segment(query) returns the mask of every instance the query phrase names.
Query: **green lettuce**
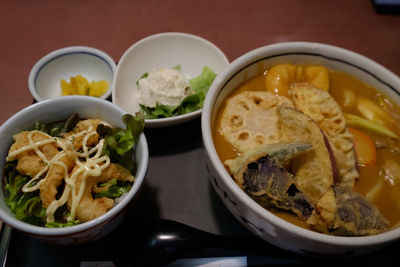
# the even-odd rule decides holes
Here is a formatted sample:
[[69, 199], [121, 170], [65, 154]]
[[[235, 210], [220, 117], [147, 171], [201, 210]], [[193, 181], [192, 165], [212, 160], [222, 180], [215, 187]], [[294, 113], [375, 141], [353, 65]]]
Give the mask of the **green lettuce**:
[[128, 181], [119, 181], [113, 178], [109, 181], [99, 186], [100, 188], [103, 187], [108, 189], [95, 193], [95, 198], [107, 197], [108, 198], [115, 198], [113, 199], [120, 197], [125, 193], [129, 192], [132, 186], [132, 183]]
[[[206, 95], [209, 88], [214, 80], [216, 76], [215, 72], [207, 66], [205, 66], [202, 71], [202, 73], [198, 76], [189, 80], [190, 85], [192, 90], [195, 94], [190, 95], [183, 99], [180, 105], [175, 106], [161, 105], [156, 102], [156, 107], [153, 108], [142, 105], [140, 105], [141, 109], [145, 112], [146, 119], [151, 119], [171, 117], [189, 113], [202, 108], [204, 101]], [[141, 78], [145, 78], [149, 76], [146, 72]], [[179, 70], [180, 70], [180, 66], [178, 66], [173, 68]]]
[[47, 222], [45, 225], [45, 227], [50, 228], [60, 228], [73, 226], [78, 224], [82, 223], [82, 222], [78, 220], [74, 220], [72, 221], [68, 221], [64, 223], [62, 222]]
[[42, 206], [38, 191], [27, 193], [22, 192], [22, 188], [30, 179], [30, 177], [19, 174], [16, 169], [17, 161], [7, 162], [5, 166], [4, 176], [5, 182], [5, 189], [7, 193], [8, 191], [8, 196], [5, 201], [15, 215], [17, 219], [25, 222], [37, 225], [43, 225], [46, 214], [45, 210]]
[[102, 124], [97, 127], [97, 131], [100, 137], [105, 138], [105, 144], [103, 148], [102, 155], [106, 155], [110, 157], [111, 162], [115, 162], [121, 165], [131, 171], [131, 173], [135, 173], [136, 169], [136, 163], [132, 160], [133, 156], [133, 148], [137, 142], [141, 133], [143, 132], [144, 126], [144, 116], [142, 112], [138, 112], [133, 116], [129, 114], [125, 114], [122, 118], [123, 123], [127, 126], [125, 130], [121, 128], [117, 127], [110, 127]]

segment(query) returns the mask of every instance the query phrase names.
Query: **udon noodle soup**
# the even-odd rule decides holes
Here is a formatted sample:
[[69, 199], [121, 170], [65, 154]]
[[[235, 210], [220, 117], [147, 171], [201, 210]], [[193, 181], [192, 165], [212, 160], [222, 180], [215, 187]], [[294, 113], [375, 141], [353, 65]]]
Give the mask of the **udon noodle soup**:
[[345, 73], [329, 69], [323, 66], [308, 64], [278, 64], [267, 69], [262, 73], [244, 82], [226, 98], [218, 111], [214, 126], [213, 139], [218, 154], [226, 169], [239, 187], [243, 189], [252, 199], [269, 211], [290, 222], [304, 228], [332, 235], [347, 236], [360, 236], [378, 234], [397, 226], [400, 221], [400, 111], [396, 104], [376, 89]]

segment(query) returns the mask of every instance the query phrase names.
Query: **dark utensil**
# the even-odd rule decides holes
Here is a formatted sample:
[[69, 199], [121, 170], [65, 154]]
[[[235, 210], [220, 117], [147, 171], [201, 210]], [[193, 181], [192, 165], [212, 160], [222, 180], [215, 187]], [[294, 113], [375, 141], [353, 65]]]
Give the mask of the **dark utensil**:
[[[154, 224], [143, 225], [141, 229], [136, 232], [136, 236], [123, 236], [123, 230], [114, 237], [120, 240], [114, 243], [120, 245], [113, 247], [113, 252], [114, 262], [118, 267], [123, 266], [139, 266], [137, 265], [156, 266], [169, 263], [186, 255], [191, 252], [212, 248], [225, 249], [264, 255], [271, 257], [296, 258], [300, 259], [300, 256], [294, 254], [277, 248], [258, 238], [242, 238], [216, 235], [196, 229], [180, 223], [168, 220], [161, 220]], [[121, 244], [123, 239], [125, 244]], [[124, 232], [129, 234], [129, 231]]]

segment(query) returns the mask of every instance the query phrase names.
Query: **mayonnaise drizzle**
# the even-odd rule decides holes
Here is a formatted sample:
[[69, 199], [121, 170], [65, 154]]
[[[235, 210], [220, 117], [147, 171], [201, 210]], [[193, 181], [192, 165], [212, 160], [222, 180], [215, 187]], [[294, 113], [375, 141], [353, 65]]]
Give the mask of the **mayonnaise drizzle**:
[[[72, 201], [70, 213], [68, 220], [74, 220], [76, 217], [76, 213], [85, 191], [87, 177], [92, 176], [97, 177], [101, 175], [103, 170], [109, 166], [110, 160], [108, 156], [100, 156], [104, 146], [104, 139], [102, 139], [93, 147], [89, 149], [87, 144], [90, 137], [96, 134], [96, 131], [91, 124], [87, 129], [72, 135], [65, 139], [53, 137], [37, 130], [29, 131], [28, 136], [29, 144], [13, 151], [8, 154], [6, 160], [11, 161], [19, 154], [26, 151], [33, 150], [41, 159], [46, 165], [29, 181], [22, 188], [23, 192], [32, 192], [38, 189], [41, 184], [46, 181], [52, 167], [56, 165], [61, 166], [64, 171], [64, 177], [65, 185], [64, 190], [60, 198], [53, 200], [46, 210], [47, 222], [54, 222], [54, 214], [57, 209], [65, 204], [71, 196]], [[42, 152], [39, 147], [43, 145], [52, 143], [54, 142], [62, 150], [51, 159], [48, 159]], [[67, 152], [67, 150], [72, 151], [73, 159], [77, 167], [73, 172], [70, 178], [67, 165], [60, 160]], [[82, 143], [82, 148], [83, 152], [76, 151], [73, 145], [73, 139], [83, 136]], [[35, 142], [32, 137], [35, 133], [39, 133], [47, 137], [47, 139]], [[77, 182], [79, 175], [81, 179], [78, 193], [77, 191]], [[41, 178], [45, 173], [46, 175], [42, 180]]]

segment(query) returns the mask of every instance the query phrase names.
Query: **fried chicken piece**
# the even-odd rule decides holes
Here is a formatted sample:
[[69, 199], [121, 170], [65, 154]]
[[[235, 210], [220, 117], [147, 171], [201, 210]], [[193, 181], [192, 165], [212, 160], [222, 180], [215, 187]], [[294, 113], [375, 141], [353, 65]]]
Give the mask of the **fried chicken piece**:
[[[91, 131], [96, 131], [97, 127], [102, 121], [98, 119], [86, 119], [88, 120], [83, 120], [78, 122], [74, 128], [73, 131], [66, 133], [63, 134], [63, 138], [70, 139], [72, 139], [72, 142], [77, 152], [78, 151], [82, 148], [85, 134], [82, 133], [86, 133], [90, 130]], [[89, 137], [87, 143], [85, 144], [89, 147], [90, 147], [97, 144], [99, 139], [99, 135], [96, 133]], [[83, 134], [78, 134], [81, 133]]]
[[[99, 183], [104, 183], [109, 180], [113, 178], [122, 181], [134, 181], [134, 176], [125, 168], [118, 164], [114, 163], [110, 163], [108, 167], [104, 169], [100, 176], [88, 176], [86, 179], [86, 184], [85, 189], [80, 202], [76, 211], [76, 216], [79, 220], [84, 221], [89, 221], [98, 217], [104, 214], [114, 206], [114, 200], [106, 197], [94, 199], [92, 193], [96, 191], [97, 185]], [[77, 179], [76, 184], [76, 195], [78, 194], [79, 190], [82, 180], [82, 174], [80, 174]], [[68, 201], [68, 209], [71, 210], [72, 204], [72, 193]]]
[[[57, 158], [56, 159], [55, 163], [52, 164], [46, 176], [46, 179], [40, 184], [39, 188], [40, 192], [40, 196], [42, 203], [43, 207], [47, 209], [50, 204], [56, 199], [56, 195], [58, 191], [58, 187], [62, 184], [66, 175], [66, 172], [69, 173], [75, 165], [73, 155], [71, 151], [66, 151]], [[67, 169], [66, 171], [62, 163]], [[59, 161], [61, 164], [57, 164]]]
[[[29, 150], [21, 152], [14, 156], [8, 156], [7, 161], [19, 160], [16, 167], [17, 171], [23, 175], [34, 177], [39, 171], [46, 167], [46, 162], [38, 155], [36, 153], [33, 149], [29, 149]], [[14, 135], [13, 138], [16, 141], [10, 146], [9, 154], [14, 151], [30, 145], [28, 135], [31, 133], [28, 131], [24, 131]], [[51, 160], [58, 152], [58, 150], [55, 142], [50, 143], [39, 146], [39, 150], [43, 153], [47, 160]], [[39, 131], [31, 132], [33, 142], [37, 142], [49, 139], [50, 137], [44, 133]]]

